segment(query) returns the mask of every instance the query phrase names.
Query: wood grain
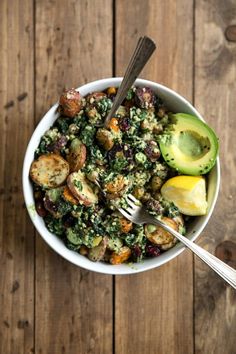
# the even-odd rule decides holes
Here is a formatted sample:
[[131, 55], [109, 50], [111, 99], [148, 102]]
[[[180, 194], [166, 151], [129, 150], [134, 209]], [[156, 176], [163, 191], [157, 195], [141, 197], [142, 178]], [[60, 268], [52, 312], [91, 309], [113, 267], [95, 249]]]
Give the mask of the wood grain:
[[[38, 235], [37, 240], [36, 280], [36, 353], [48, 354], [55, 353], [85, 354], [90, 353], [99, 353], [104, 354], [112, 352], [112, 277], [94, 273], [80, 269], [70, 264], [48, 248]], [[104, 0], [94, 1], [45, 1], [36, 2], [36, 102], [37, 121], [51, 104], [55, 102], [64, 87], [76, 87], [89, 81], [112, 75], [112, 2]]]
[[[148, 34], [156, 41], [158, 48], [143, 72], [142, 77], [162, 83], [176, 90], [191, 101], [194, 97], [196, 108], [215, 129], [220, 138], [222, 182], [220, 195], [213, 217], [198, 243], [232, 266], [236, 268], [235, 214], [236, 206], [235, 184], [236, 168], [234, 148], [235, 133], [236, 89], [236, 5], [235, 0], [181, 0], [177, 1], [109, 0], [49, 0], [34, 1], [30, 0], [0, 0], [1, 21], [0, 68], [0, 127], [1, 131], [0, 148], [1, 153], [0, 166], [0, 354], [51, 354], [58, 353], [81, 354], [96, 353], [137, 354], [141, 353], [164, 354], [236, 354], [235, 344], [236, 332], [236, 293], [198, 259], [193, 260], [191, 253], [187, 251], [174, 260], [158, 269], [131, 276], [116, 276], [114, 299], [112, 289], [112, 277], [93, 273], [78, 268], [65, 261], [47, 246], [38, 235], [34, 246], [34, 230], [24, 206], [21, 185], [21, 174], [24, 152], [35, 125], [56, 100], [64, 87], [78, 86], [89, 81], [112, 75], [112, 63], [116, 63], [116, 75], [122, 75], [139, 35]], [[193, 19], [195, 3], [195, 29]]]
[[[220, 138], [220, 149], [222, 180], [220, 196], [213, 216], [206, 230], [202, 235], [200, 245], [214, 253], [232, 266], [235, 266], [236, 256], [235, 249], [236, 245], [235, 238], [235, 216], [236, 204], [235, 181], [236, 170], [235, 159], [235, 152], [233, 146], [236, 137], [235, 133], [236, 89], [236, 47], [235, 43], [228, 41], [226, 34], [229, 27], [235, 25], [236, 11], [236, 4], [234, 0], [227, 0], [223, 2], [219, 0], [206, 1], [196, 0], [196, 34], [195, 55], [196, 59], [195, 82], [195, 105], [209, 123], [214, 127]], [[236, 335], [236, 292], [228, 286], [212, 271], [196, 259], [195, 268], [195, 345], [197, 354], [218, 353], [232, 354], [236, 353], [235, 341]]]
[[[136, 275], [116, 278], [115, 299], [116, 306], [115, 319], [115, 331], [116, 335], [115, 346], [117, 353], [166, 353], [171, 354], [184, 353], [193, 353], [193, 302], [192, 255], [186, 250], [181, 256], [158, 269]], [[158, 48], [143, 72], [141, 76], [148, 79], [162, 83], [176, 90], [190, 100], [192, 99], [193, 39], [193, 22], [192, 1], [182, 0], [178, 2], [170, 1], [137, 1], [131, 0], [127, 2], [123, 1], [116, 2], [116, 75], [122, 75], [131, 53], [139, 36], [145, 34], [149, 35], [156, 41]]]
[[1, 38], [0, 55], [1, 60], [0, 69], [0, 129], [1, 133], [0, 144], [1, 157], [0, 162], [0, 353], [11, 354], [30, 353], [34, 345], [34, 258], [34, 237], [33, 227], [28, 217], [24, 204], [21, 187], [21, 174], [23, 159], [27, 143], [33, 128], [33, 117], [34, 113], [33, 102], [34, 91], [33, 86], [33, 27], [32, 16], [33, 12], [32, 1], [25, 0], [23, 9], [20, 1], [14, 1], [1, 0], [0, 5], [1, 19], [0, 24]]

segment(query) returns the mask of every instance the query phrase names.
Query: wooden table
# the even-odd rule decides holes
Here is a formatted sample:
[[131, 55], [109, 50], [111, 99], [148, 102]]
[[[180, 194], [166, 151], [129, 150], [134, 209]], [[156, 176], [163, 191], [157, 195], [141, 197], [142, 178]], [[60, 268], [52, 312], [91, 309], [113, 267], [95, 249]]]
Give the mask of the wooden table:
[[75, 267], [52, 251], [36, 233], [28, 217], [23, 200], [21, 182], [22, 163], [27, 143], [36, 125], [47, 110], [56, 100], [64, 87], [75, 87], [95, 79], [122, 75], [138, 37], [144, 34], [150, 35], [158, 44], [158, 49], [143, 72], [142, 77], [165, 84], [189, 99], [214, 128], [220, 137], [222, 177], [220, 196], [212, 218], [199, 240], [199, 244], [235, 267], [236, 263], [235, 179], [236, 175], [235, 157], [236, 99], [236, 0], [116, 0], [66, 0], [0, 0], [1, 21], [0, 76], [0, 132], [1, 169], [0, 184], [0, 354], [42, 354], [99, 354], [180, 354], [236, 354], [236, 293], [206, 266], [187, 251], [161, 268], [131, 276], [113, 276], [97, 274]]

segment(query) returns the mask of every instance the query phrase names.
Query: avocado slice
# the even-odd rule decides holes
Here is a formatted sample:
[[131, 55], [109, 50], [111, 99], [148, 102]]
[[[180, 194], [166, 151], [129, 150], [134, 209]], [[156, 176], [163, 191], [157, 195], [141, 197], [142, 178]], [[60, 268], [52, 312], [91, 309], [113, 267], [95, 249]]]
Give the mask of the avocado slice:
[[181, 113], [171, 114], [171, 129], [160, 138], [160, 148], [164, 159], [168, 165], [182, 173], [190, 175], [199, 175], [206, 174], [215, 164], [218, 152], [218, 139], [214, 131], [205, 123], [196, 117], [188, 114]]

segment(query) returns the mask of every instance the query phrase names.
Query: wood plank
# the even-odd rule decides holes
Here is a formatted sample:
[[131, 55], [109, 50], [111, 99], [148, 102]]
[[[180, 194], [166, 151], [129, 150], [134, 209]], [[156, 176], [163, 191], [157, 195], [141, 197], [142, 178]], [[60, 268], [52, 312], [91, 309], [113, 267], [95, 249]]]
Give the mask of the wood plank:
[[0, 129], [1, 133], [0, 146], [1, 155], [0, 164], [0, 287], [0, 352], [6, 354], [30, 353], [33, 349], [34, 343], [34, 305], [33, 301], [34, 291], [34, 231], [25, 208], [21, 188], [21, 174], [24, 155], [27, 143], [33, 128], [34, 102], [33, 97], [34, 93], [33, 86], [33, 9], [31, 0], [25, 0], [23, 8], [20, 0], [13, 1], [1, 0], [0, 5], [1, 20], [0, 25], [1, 38], [0, 55], [1, 60], [0, 71]]
[[[135, 275], [116, 278], [115, 300], [116, 304], [115, 323], [115, 330], [116, 336], [115, 345], [117, 353], [184, 353], [193, 353], [193, 302], [192, 255], [186, 251], [174, 260], [158, 269]], [[192, 56], [193, 36], [193, 22], [192, 1], [182, 0], [178, 2], [170, 1], [153, 1], [131, 0], [127, 2], [123, 1], [116, 1], [116, 74], [122, 75], [126, 66], [131, 53], [139, 36], [145, 34], [150, 35], [158, 45], [158, 49], [146, 67], [141, 76], [148, 79], [162, 83], [176, 90], [190, 100], [192, 99], [192, 78], [193, 60]]]
[[[37, 240], [36, 281], [36, 353], [50, 354], [55, 353], [99, 353], [103, 354], [112, 352], [112, 277], [94, 273], [80, 269], [72, 265], [50, 250], [38, 235]], [[64, 86], [75, 87], [92, 80], [112, 76], [112, 1], [103, 0], [77, 1], [44, 1], [36, 2], [36, 98], [37, 120], [41, 118], [44, 112], [56, 101]]]
[[[195, 55], [196, 59], [195, 82], [195, 105], [210, 124], [214, 127], [220, 138], [220, 150], [222, 178], [221, 183], [221, 190], [215, 211], [207, 228], [202, 235], [199, 244], [236, 268], [235, 215], [236, 203], [235, 180], [236, 169], [235, 162], [235, 152], [233, 148], [235, 137], [236, 124], [235, 120], [236, 102], [236, 38], [232, 35], [236, 16], [236, 2], [232, 0], [227, 0], [223, 2], [219, 0], [206, 1], [196, 0], [196, 44]], [[215, 353], [236, 354], [235, 342], [236, 334], [236, 292], [212, 271], [200, 261], [196, 260], [195, 265], [195, 337], [196, 354]], [[227, 36], [230, 41], [225, 38], [225, 32]]]

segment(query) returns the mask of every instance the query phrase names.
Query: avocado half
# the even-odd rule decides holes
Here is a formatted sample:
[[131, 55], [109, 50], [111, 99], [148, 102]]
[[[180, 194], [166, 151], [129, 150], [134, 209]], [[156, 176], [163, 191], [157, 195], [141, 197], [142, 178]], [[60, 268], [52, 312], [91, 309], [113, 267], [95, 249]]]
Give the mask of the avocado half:
[[167, 164], [183, 174], [194, 175], [199, 175], [206, 174], [215, 164], [219, 148], [218, 139], [214, 131], [205, 123], [196, 117], [188, 114], [181, 113], [171, 114], [171, 122], [173, 129], [168, 132], [168, 138], [165, 138], [165, 133], [160, 142], [160, 147], [163, 157]]

